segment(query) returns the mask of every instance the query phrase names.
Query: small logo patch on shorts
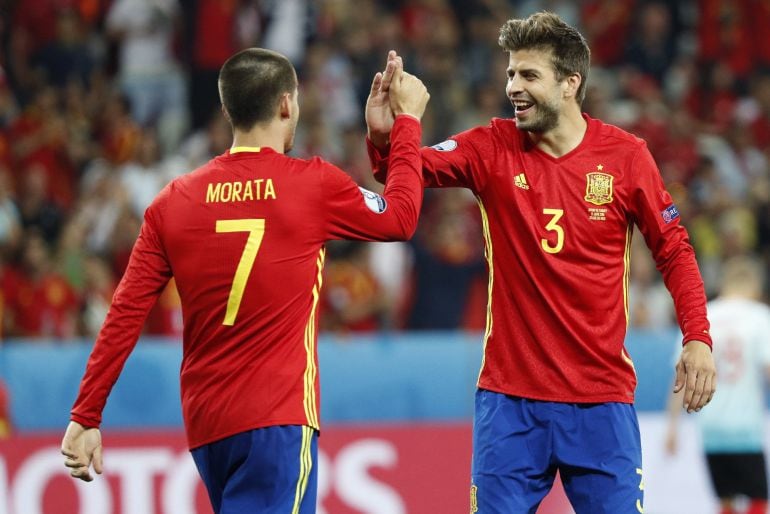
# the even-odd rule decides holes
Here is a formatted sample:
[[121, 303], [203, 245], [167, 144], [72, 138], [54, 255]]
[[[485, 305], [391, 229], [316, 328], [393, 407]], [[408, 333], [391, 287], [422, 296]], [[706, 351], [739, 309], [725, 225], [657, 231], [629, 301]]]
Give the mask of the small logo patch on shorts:
[[470, 514], [474, 514], [474, 513], [478, 512], [477, 495], [477, 485], [472, 485], [470, 489]]

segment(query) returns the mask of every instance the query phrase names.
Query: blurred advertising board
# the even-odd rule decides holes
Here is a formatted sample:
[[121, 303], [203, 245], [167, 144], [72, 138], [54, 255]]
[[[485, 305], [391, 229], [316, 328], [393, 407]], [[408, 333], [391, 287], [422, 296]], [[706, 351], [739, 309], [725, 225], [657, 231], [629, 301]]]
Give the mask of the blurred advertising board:
[[[88, 484], [69, 478], [59, 451], [60, 434], [19, 436], [0, 442], [0, 514], [211, 514], [211, 509], [181, 432], [156, 431], [152, 432], [104, 432], [105, 473]], [[389, 426], [333, 426], [323, 431], [320, 440], [318, 514], [426, 514], [430, 513], [465, 514], [469, 511], [469, 485], [471, 427], [467, 424], [401, 424]], [[553, 495], [540, 509], [539, 514], [566, 514], [572, 512], [562, 495]]]

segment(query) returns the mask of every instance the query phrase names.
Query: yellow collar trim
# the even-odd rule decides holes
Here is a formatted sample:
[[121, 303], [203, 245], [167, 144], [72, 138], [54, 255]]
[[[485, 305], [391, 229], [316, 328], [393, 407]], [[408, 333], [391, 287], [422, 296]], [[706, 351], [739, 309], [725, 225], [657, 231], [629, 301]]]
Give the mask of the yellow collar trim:
[[259, 152], [261, 151], [261, 147], [260, 147], [236, 146], [238, 147], [234, 147], [230, 148], [230, 154], [233, 154], [243, 152]]

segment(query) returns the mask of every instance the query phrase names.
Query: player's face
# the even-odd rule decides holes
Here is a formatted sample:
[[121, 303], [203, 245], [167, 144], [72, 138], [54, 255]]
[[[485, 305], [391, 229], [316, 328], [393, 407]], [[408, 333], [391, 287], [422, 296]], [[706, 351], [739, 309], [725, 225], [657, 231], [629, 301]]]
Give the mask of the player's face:
[[292, 106], [289, 130], [286, 137], [284, 148], [287, 153], [293, 148], [296, 129], [298, 123], [299, 115], [298, 92], [298, 88], [295, 88], [291, 98]]
[[546, 132], [553, 129], [557, 126], [561, 112], [563, 99], [562, 90], [562, 82], [557, 81], [555, 73], [551, 60], [551, 52], [533, 49], [510, 52], [507, 73], [506, 93], [515, 110], [515, 119], [519, 129], [532, 132]]

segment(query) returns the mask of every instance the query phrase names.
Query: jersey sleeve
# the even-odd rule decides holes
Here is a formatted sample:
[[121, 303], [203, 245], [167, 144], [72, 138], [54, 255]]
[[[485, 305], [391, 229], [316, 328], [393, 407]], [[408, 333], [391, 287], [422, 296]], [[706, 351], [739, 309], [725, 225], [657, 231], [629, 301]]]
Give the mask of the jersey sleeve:
[[361, 188], [344, 172], [331, 164], [323, 163], [322, 187], [325, 200], [326, 237], [333, 239], [350, 239], [374, 241], [404, 240], [410, 238], [415, 231], [422, 202], [423, 190], [420, 175], [420, 161], [419, 148], [421, 133], [420, 123], [410, 116], [398, 116], [393, 127], [391, 157], [389, 163], [389, 175], [382, 195]]
[[661, 272], [665, 284], [673, 298], [678, 322], [684, 336], [683, 343], [693, 340], [700, 340], [711, 346], [712, 342], [706, 312], [706, 297], [702, 279], [686, 229], [680, 223], [680, 217], [672, 198], [666, 190], [656, 165], [647, 147], [643, 144], [634, 156], [630, 203], [631, 213], [653, 255], [657, 269]]
[[87, 427], [96, 427], [100, 425], [102, 412], [109, 394], [137, 341], [149, 312], [171, 277], [171, 271], [161, 241], [159, 229], [163, 197], [168, 191], [168, 186], [148, 209], [137, 240], [132, 250], [127, 268], [116, 290], [108, 313], [87, 363], [77, 398], [71, 411], [71, 419]]
[[[478, 127], [453, 136], [443, 142], [431, 147], [423, 147], [420, 151], [424, 187], [465, 187], [476, 193], [482, 190], [486, 181], [486, 159], [493, 159], [495, 154], [494, 143], [489, 127]], [[375, 177], [382, 184], [388, 175], [389, 155], [393, 153], [390, 148], [379, 149], [367, 138], [367, 149]]]

